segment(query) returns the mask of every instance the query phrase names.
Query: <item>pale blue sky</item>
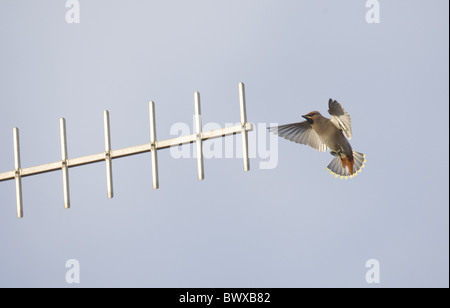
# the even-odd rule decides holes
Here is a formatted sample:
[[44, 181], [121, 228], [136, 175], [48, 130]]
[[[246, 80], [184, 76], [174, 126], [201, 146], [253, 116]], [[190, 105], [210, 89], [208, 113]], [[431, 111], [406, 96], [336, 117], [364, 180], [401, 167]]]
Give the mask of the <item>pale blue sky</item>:
[[338, 99], [352, 117], [352, 148], [367, 155], [367, 166], [358, 177], [344, 182], [333, 178], [324, 170], [333, 157], [285, 140], [279, 140], [279, 164], [275, 170], [258, 170], [259, 158], [251, 159], [251, 172], [243, 172], [241, 159], [205, 159], [205, 181], [196, 180], [196, 162], [192, 159], [172, 159], [168, 150], [159, 152], [160, 190], [152, 190], [150, 154], [141, 155], [113, 161], [115, 198], [107, 200], [104, 163], [70, 169], [71, 210], [64, 210], [61, 171], [23, 179], [24, 219], [16, 219], [14, 181], [0, 182], [0, 287], [73, 287], [65, 282], [66, 259], [79, 259], [81, 287], [133, 286], [154, 287], [375, 287], [365, 282], [365, 260], [376, 259], [381, 263], [381, 287], [449, 287], [449, 119], [449, 30], [448, 0], [380, 1], [380, 24], [367, 24], [365, 1], [128, 1], [80, 1], [80, 24], [67, 24], [65, 1], [3, 1], [0, 5], [0, 172], [13, 170], [12, 127], [20, 128], [22, 167], [27, 167], [60, 160], [59, 117], [66, 117], [69, 158], [104, 151], [102, 110], [110, 110], [113, 149], [143, 144], [149, 141], [148, 100], [155, 100], [158, 138], [169, 138], [173, 122], [192, 123], [194, 90], [201, 92], [203, 121], [223, 124], [239, 121], [237, 82], [246, 84], [248, 120], [255, 123], [288, 123], [301, 120], [300, 115], [316, 109], [326, 114], [328, 98]]

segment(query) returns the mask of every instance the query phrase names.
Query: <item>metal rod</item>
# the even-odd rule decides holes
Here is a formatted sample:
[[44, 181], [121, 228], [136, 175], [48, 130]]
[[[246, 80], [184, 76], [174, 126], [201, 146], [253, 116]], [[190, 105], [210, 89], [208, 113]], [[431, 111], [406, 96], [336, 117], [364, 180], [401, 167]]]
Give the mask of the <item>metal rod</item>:
[[245, 92], [245, 88], [243, 82], [239, 83], [239, 91], [240, 113], [240, 118], [242, 127], [241, 136], [242, 140], [243, 160], [244, 171], [249, 171], [250, 169], [248, 153], [248, 137], [246, 128], [247, 118], [246, 113]]
[[194, 114], [195, 122], [196, 145], [197, 164], [198, 170], [198, 177], [199, 181], [204, 179], [204, 166], [203, 162], [202, 141], [202, 128], [201, 115], [200, 100], [200, 96], [199, 92], [195, 92], [194, 94], [195, 110], [195, 116]]
[[66, 125], [65, 118], [61, 118], [60, 121], [60, 128], [61, 150], [61, 154], [62, 160], [61, 162], [62, 166], [63, 184], [64, 206], [66, 209], [70, 208], [69, 184], [68, 171], [68, 163], [69, 163], [67, 151], [66, 127]]
[[150, 129], [150, 149], [151, 153], [152, 173], [152, 177], [153, 189], [158, 189], [159, 187], [158, 169], [157, 150], [156, 134], [155, 107], [155, 103], [152, 101], [150, 101], [149, 104]]
[[[218, 138], [240, 133], [244, 130], [249, 131], [253, 130], [253, 126], [252, 123], [246, 123], [244, 128], [240, 125], [233, 126], [209, 131], [202, 132], [202, 140]], [[62, 160], [55, 162], [21, 169], [21, 177], [25, 177], [34, 175], [61, 170], [63, 166]], [[115, 159], [135, 155], [146, 153], [151, 151], [150, 143], [146, 143], [146, 144], [130, 147], [114, 150], [111, 151], [111, 159]], [[162, 149], [167, 149], [171, 147], [195, 142], [197, 137], [195, 133], [190, 135], [183, 136], [157, 141], [155, 147], [157, 150]], [[93, 154], [67, 160], [67, 167], [71, 168], [104, 161], [105, 159], [105, 152]], [[0, 172], [0, 182], [15, 179], [15, 171]]]
[[14, 127], [13, 132], [14, 155], [14, 168], [15, 172], [14, 172], [16, 192], [16, 199], [17, 217], [22, 219], [23, 215], [23, 207], [22, 190], [21, 173], [20, 150], [19, 133], [19, 129]]
[[114, 193], [113, 192], [112, 166], [111, 153], [111, 141], [110, 126], [109, 111], [105, 110], [103, 114], [104, 122], [104, 126], [105, 148], [105, 157], [106, 169], [107, 191], [107, 196], [109, 199], [113, 198]]

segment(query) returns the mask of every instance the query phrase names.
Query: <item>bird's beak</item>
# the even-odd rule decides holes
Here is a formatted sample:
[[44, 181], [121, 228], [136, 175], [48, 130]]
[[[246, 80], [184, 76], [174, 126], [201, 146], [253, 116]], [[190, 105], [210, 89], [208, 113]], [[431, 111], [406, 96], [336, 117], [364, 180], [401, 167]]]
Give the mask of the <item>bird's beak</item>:
[[313, 124], [313, 120], [311, 116], [307, 115], [302, 115], [302, 117], [306, 119], [308, 123], [312, 125]]

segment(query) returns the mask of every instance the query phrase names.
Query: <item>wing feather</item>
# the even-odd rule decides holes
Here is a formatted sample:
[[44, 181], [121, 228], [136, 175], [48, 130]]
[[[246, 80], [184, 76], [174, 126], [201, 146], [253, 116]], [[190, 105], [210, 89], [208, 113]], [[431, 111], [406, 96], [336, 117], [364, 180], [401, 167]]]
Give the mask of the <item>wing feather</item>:
[[303, 144], [310, 146], [315, 149], [322, 152], [327, 151], [328, 148], [318, 135], [307, 121], [302, 122], [271, 127], [270, 126], [269, 131], [278, 135], [288, 140], [292, 141], [296, 143]]
[[331, 116], [331, 120], [334, 125], [344, 133], [346, 137], [350, 140], [352, 137], [351, 119], [349, 115], [340, 104], [335, 100], [330, 99], [329, 102], [329, 109], [328, 111]]

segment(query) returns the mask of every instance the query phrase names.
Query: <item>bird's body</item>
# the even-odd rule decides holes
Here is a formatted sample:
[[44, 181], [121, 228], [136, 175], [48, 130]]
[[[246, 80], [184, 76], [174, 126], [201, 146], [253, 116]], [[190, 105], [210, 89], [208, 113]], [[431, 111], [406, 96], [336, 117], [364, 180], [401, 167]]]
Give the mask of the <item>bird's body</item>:
[[352, 177], [364, 167], [365, 155], [353, 150], [348, 140], [352, 137], [351, 120], [348, 114], [336, 100], [329, 99], [329, 111], [331, 119], [324, 117], [317, 111], [313, 111], [303, 116], [307, 121], [268, 128], [275, 133], [282, 137], [294, 142], [308, 145], [319, 151], [331, 150], [331, 154], [335, 157], [331, 163], [327, 166], [331, 173], [345, 178]]
[[340, 129], [335, 126], [328, 118], [322, 116], [319, 112], [314, 112], [317, 113], [316, 119], [311, 125], [314, 130], [325, 144], [330, 149], [334, 152], [342, 152], [346, 154], [351, 155], [352, 151], [352, 147]]

